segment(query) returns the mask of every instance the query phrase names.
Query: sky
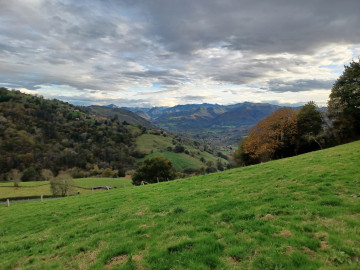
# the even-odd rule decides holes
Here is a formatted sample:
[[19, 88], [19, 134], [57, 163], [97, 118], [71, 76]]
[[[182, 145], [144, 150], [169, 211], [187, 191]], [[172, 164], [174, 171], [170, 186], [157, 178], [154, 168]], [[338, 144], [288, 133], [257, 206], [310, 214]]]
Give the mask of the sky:
[[225, 105], [248, 101], [297, 106], [313, 100], [320, 106], [326, 105], [333, 84], [352, 60], [357, 61], [360, 54], [360, 0], [303, 0], [299, 1], [279, 0], [121, 0], [90, 0], [84, 1], [62, 0], [0, 0], [0, 86], [66, 101], [75, 105], [108, 104], [131, 107], [174, 106], [179, 104], [214, 103]]

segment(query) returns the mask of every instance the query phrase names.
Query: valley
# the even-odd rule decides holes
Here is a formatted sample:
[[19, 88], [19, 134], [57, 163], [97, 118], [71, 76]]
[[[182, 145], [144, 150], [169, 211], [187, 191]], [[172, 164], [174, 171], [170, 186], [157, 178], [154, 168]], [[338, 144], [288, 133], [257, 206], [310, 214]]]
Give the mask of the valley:
[[145, 119], [162, 128], [180, 136], [196, 139], [208, 144], [220, 147], [225, 147], [229, 145], [235, 146], [241, 139], [241, 137], [246, 136], [250, 128], [256, 125], [262, 119], [276, 110], [280, 108], [280, 106], [262, 103], [254, 103], [247, 102], [225, 106], [216, 104], [200, 104], [178, 105], [173, 107], [135, 108], [127, 107], [123, 109], [131, 110]]

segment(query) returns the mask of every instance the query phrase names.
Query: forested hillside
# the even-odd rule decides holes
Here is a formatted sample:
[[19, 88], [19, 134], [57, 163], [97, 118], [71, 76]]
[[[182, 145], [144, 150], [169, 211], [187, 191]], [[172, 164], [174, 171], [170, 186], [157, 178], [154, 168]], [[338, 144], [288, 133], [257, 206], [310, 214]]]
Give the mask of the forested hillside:
[[103, 169], [108, 168], [115, 171], [114, 173], [122, 174], [125, 169], [134, 167], [136, 158], [130, 157], [135, 148], [134, 137], [120, 121], [110, 120], [86, 113], [83, 109], [57, 100], [47, 100], [43, 98], [24, 94], [17, 91], [9, 91], [4, 88], [0, 88], [0, 178], [5, 179], [7, 173], [14, 169], [24, 172], [23, 180], [37, 180], [50, 172], [55, 175], [61, 170], [77, 170], [80, 177], [86, 174], [97, 174]]
[[201, 173], [212, 172], [225, 169], [229, 165], [226, 156], [203, 144], [164, 132], [130, 111], [101, 107], [102, 106], [79, 107], [57, 100], [48, 100], [43, 98], [1, 88], [0, 97], [0, 180], [13, 180], [20, 177], [22, 181], [39, 180], [48, 180], [57, 175], [62, 170], [74, 177], [102, 176], [109, 177], [123, 176], [126, 171], [133, 171], [146, 157], [163, 156], [172, 161], [176, 171], [188, 173]]
[[143, 126], [147, 128], [156, 128], [156, 126], [155, 125], [136, 114], [130, 111], [124, 109], [118, 108], [110, 108], [110, 107], [91, 105], [93, 106], [84, 107], [84, 109], [90, 113], [91, 113], [111, 119], [113, 118], [122, 122], [126, 121], [124, 122], [130, 123], [135, 125], [139, 125]]

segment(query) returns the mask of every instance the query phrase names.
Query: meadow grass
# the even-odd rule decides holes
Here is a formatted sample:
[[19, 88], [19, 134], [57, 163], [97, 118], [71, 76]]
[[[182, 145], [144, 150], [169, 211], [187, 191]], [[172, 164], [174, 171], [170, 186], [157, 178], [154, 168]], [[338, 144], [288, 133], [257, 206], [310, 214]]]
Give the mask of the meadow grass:
[[183, 153], [177, 153], [166, 151], [164, 152], [158, 152], [148, 155], [144, 158], [140, 159], [137, 160], [141, 162], [145, 159], [152, 158], [157, 156], [161, 156], [166, 158], [170, 160], [171, 161], [174, 168], [178, 171], [182, 171], [187, 168], [197, 168], [205, 165], [200, 160]]
[[146, 153], [146, 154], [150, 154], [151, 152], [166, 151], [168, 146], [169, 147], [174, 147], [171, 137], [166, 137], [159, 135], [150, 134], [146, 133], [136, 138], [136, 143], [137, 149]]
[[[41, 195], [48, 196], [52, 195], [50, 188], [50, 181], [34, 181], [32, 182], [20, 182], [18, 188], [14, 188], [14, 184], [12, 182], [0, 183], [0, 199], [15, 198], [41, 196]], [[87, 193], [92, 193], [91, 187], [101, 186], [105, 185], [118, 188], [122, 188], [132, 186], [131, 180], [126, 178], [83, 178], [79, 179], [74, 179], [75, 185], [74, 192]]]
[[290, 158], [213, 174], [144, 186], [133, 187], [40, 202], [18, 203], [11, 206], [0, 205], [0, 269], [206, 269], [360, 269], [360, 171], [360, 141], [337, 147]]

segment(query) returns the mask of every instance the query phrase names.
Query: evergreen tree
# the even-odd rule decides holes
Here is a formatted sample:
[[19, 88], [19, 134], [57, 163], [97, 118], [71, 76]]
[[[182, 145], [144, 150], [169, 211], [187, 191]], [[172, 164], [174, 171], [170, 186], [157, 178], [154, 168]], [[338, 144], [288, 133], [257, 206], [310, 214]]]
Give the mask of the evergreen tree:
[[323, 134], [323, 127], [324, 121], [321, 113], [316, 105], [312, 100], [306, 104], [298, 111], [297, 115], [298, 137], [298, 151], [302, 153], [307, 152], [314, 150], [323, 148], [322, 138]]
[[358, 62], [352, 61], [349, 66], [345, 66], [345, 70], [335, 83], [331, 91], [330, 98], [328, 105], [329, 118], [332, 120], [333, 128], [340, 142], [348, 141], [356, 139], [360, 137], [360, 58]]

